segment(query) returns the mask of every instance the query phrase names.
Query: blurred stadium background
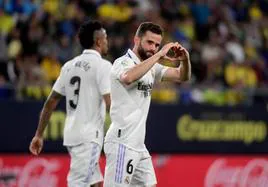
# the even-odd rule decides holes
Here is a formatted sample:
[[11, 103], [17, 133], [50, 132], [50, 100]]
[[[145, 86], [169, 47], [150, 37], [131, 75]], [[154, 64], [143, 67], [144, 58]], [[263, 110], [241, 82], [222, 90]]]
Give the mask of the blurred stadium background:
[[[65, 187], [69, 163], [68, 155], [62, 144], [62, 131], [65, 115], [63, 102], [54, 113], [45, 134], [46, 139], [43, 156], [37, 158], [29, 155], [28, 146], [36, 128], [41, 107], [60, 71], [61, 66], [69, 59], [82, 51], [76, 36], [80, 23], [87, 19], [98, 19], [103, 23], [108, 33], [110, 50], [107, 59], [111, 61], [120, 56], [132, 45], [132, 39], [138, 25], [143, 21], [152, 21], [161, 25], [165, 29], [164, 43], [170, 41], [178, 41], [190, 51], [192, 66], [192, 80], [183, 84], [163, 83], [155, 85], [155, 89], [152, 94], [152, 104], [148, 120], [146, 143], [152, 154], [158, 181], [158, 187], [268, 187], [268, 143], [267, 132], [268, 112], [268, 0], [263, 0], [0, 0], [0, 187]], [[103, 156], [100, 164], [105, 165]]]

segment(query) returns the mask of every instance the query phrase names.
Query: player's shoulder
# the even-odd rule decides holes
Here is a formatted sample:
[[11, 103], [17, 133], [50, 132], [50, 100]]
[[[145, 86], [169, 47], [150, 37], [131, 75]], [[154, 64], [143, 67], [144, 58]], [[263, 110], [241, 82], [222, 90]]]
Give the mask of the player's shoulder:
[[122, 56], [118, 58], [114, 61], [113, 66], [127, 66], [131, 64], [134, 64], [134, 62], [129, 56], [125, 55]]
[[61, 71], [63, 71], [70, 67], [73, 62], [73, 59], [70, 60], [64, 63], [61, 69], [63, 70]]
[[103, 64], [108, 66], [112, 66], [112, 63], [109, 61], [103, 58], [102, 57], [102, 62]]
[[63, 72], [68, 71], [74, 67], [74, 65], [76, 62], [81, 60], [81, 56], [79, 55], [77, 56], [76, 56], [64, 63], [61, 69], [62, 69]]
[[95, 67], [98, 69], [100, 70], [98, 71], [107, 71], [105, 70], [110, 71], [112, 67], [112, 66], [111, 62], [103, 58], [101, 58], [101, 60], [97, 63], [95, 63]]

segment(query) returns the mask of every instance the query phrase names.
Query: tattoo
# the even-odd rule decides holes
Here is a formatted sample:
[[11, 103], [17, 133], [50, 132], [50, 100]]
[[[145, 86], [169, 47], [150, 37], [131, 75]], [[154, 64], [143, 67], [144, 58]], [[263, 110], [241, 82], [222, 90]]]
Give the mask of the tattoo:
[[63, 96], [54, 91], [52, 91], [48, 97], [44, 105], [40, 115], [38, 127], [35, 135], [42, 136], [45, 129], [48, 124], [49, 120], [54, 109], [55, 109], [59, 102], [62, 97]]

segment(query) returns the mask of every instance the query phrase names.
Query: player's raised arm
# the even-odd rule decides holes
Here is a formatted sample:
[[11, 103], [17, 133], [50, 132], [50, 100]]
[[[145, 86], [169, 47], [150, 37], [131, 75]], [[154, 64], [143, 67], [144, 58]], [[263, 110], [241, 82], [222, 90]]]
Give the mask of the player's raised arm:
[[43, 147], [43, 134], [46, 127], [47, 126], [52, 113], [58, 104], [62, 96], [58, 93], [54, 91], [52, 91], [48, 97], [44, 105], [40, 115], [39, 122], [35, 135], [32, 140], [29, 148], [31, 153], [35, 155], [39, 155]]
[[[171, 42], [171, 43], [166, 44], [162, 49], [152, 56], [138, 64], [122, 74], [120, 78], [120, 81], [127, 85], [128, 85], [135, 81], [139, 79], [147, 73], [159, 60], [165, 56], [172, 47], [178, 47], [178, 44], [176, 43]], [[152, 41], [149, 41], [147, 42], [152, 44], [150, 45], [156, 45], [153, 47], [158, 48], [160, 44], [156, 42]], [[132, 50], [135, 51], [135, 48]]]
[[179, 83], [182, 82], [190, 80], [191, 74], [191, 65], [189, 52], [183, 47], [179, 44], [178, 43], [178, 47], [175, 47], [174, 56], [172, 57], [170, 57], [166, 55], [164, 58], [173, 62], [180, 62], [180, 64], [178, 68], [169, 67], [163, 76], [163, 80], [179, 82]]

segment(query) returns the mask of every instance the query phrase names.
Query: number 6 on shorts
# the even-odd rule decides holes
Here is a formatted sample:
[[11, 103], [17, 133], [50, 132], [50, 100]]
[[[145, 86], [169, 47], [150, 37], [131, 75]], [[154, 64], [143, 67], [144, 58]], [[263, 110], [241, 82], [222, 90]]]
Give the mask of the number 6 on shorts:
[[116, 143], [107, 143], [104, 145], [104, 149], [108, 165], [106, 163], [105, 174], [104, 187], [126, 187], [130, 185], [138, 185], [143, 184], [144, 187], [148, 184], [156, 184], [156, 179], [150, 155], [147, 151], [143, 152], [139, 152], [129, 148], [124, 145]]
[[128, 174], [132, 174], [133, 170], [133, 165], [130, 163], [134, 160], [132, 159], [130, 159], [127, 164], [127, 172]]

